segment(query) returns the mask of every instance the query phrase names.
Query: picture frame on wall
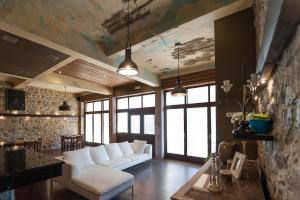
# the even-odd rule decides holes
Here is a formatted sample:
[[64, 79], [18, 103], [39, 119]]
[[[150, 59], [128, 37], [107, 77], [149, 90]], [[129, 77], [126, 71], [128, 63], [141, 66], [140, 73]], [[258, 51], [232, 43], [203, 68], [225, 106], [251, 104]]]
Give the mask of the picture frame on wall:
[[10, 110], [25, 111], [25, 91], [19, 90], [10, 89], [6, 89], [6, 110]]
[[246, 155], [243, 154], [239, 152], [235, 152], [234, 159], [233, 157], [232, 163], [230, 169], [232, 176], [236, 178], [237, 179], [239, 179], [241, 175], [243, 166], [244, 166], [244, 163], [246, 159]]

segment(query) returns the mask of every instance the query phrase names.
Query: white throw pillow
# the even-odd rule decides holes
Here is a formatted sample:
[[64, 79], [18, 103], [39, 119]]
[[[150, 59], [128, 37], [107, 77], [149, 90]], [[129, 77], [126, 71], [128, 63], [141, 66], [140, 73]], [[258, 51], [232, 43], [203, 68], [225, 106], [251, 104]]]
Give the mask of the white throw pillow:
[[85, 148], [72, 151], [68, 151], [63, 153], [63, 159], [67, 162], [75, 165], [80, 169], [84, 168], [88, 166], [95, 165], [94, 161], [92, 160], [91, 155], [89, 149], [89, 147], [85, 147]]
[[124, 156], [125, 155], [129, 155], [134, 153], [134, 151], [132, 147], [131, 146], [128, 141], [124, 141], [126, 142], [118, 143], [118, 144]]
[[99, 146], [95, 147], [90, 147], [90, 150], [91, 156], [93, 160], [96, 164], [103, 164], [105, 160], [106, 161], [111, 159], [109, 157], [104, 146], [102, 145]]
[[134, 140], [133, 145], [132, 145], [135, 152], [135, 153], [140, 154], [144, 153], [145, 148], [147, 143], [146, 141], [136, 140]]
[[110, 159], [119, 158], [117, 157], [122, 157], [123, 155], [123, 154], [118, 144], [116, 143], [113, 143], [109, 144], [105, 144], [105, 148], [110, 158]]

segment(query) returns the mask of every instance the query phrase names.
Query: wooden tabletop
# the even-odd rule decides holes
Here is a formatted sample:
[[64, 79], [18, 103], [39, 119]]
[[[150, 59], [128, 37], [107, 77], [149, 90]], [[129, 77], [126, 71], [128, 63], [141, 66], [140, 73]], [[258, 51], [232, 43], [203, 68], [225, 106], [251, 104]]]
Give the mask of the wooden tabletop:
[[38, 141], [34, 140], [16, 140], [14, 141], [9, 142], [7, 141], [1, 141], [0, 144], [0, 149], [1, 147], [5, 147], [20, 146], [25, 146], [23, 145], [30, 143], [34, 143]]
[[61, 135], [61, 138], [68, 139], [73, 139], [77, 137], [81, 137], [83, 135]]
[[256, 164], [255, 163], [247, 164], [243, 169], [243, 176], [239, 180], [232, 178], [232, 182], [226, 182], [222, 179], [222, 187], [223, 191], [220, 193], [212, 193], [207, 191], [203, 191], [192, 188], [195, 182], [200, 178], [202, 174], [207, 173], [211, 165], [211, 159], [205, 163], [195, 175], [184, 185], [170, 198], [173, 200], [230, 200], [264, 200], [264, 194], [262, 188], [260, 177], [260, 173]]

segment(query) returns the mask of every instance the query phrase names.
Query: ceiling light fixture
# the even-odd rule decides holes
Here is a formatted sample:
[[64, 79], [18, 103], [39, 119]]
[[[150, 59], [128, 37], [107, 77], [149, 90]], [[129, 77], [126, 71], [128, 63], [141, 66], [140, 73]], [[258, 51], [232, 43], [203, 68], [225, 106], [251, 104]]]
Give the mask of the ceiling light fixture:
[[181, 85], [180, 72], [179, 67], [179, 63], [180, 49], [181, 43], [177, 43], [176, 42], [175, 47], [177, 47], [177, 53], [178, 65], [177, 74], [178, 72], [177, 77], [176, 84], [177, 84], [175, 88], [171, 91], [171, 95], [174, 96], [178, 97], [183, 96], [187, 96], [187, 90], [182, 86]]
[[[63, 104], [59, 106], [59, 111], [70, 111], [71, 107], [72, 106], [68, 105], [67, 100], [63, 101]], [[65, 99], [66, 99], [66, 95], [67, 97], [66, 92], [66, 86], [64, 87], [65, 89]]]
[[138, 70], [137, 64], [132, 60], [131, 55], [131, 45], [129, 39], [130, 38], [129, 36], [130, 30], [129, 32], [130, 20], [129, 4], [129, 0], [128, 0], [127, 15], [127, 39], [125, 47], [125, 60], [122, 62], [120, 64], [118, 68], [117, 72], [122, 75], [129, 76], [138, 75], [139, 71]]

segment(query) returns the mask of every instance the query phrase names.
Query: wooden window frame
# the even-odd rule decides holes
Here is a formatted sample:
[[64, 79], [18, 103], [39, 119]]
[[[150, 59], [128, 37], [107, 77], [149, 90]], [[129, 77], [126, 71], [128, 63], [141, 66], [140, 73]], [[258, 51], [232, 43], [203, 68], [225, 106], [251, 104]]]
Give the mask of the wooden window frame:
[[[105, 113], [109, 113], [107, 114], [110, 115], [109, 112], [110, 114], [109, 110], [104, 110], [104, 101], [108, 101], [109, 103], [109, 99], [102, 99], [100, 100], [96, 100], [84, 102], [84, 139], [86, 144], [89, 145], [96, 145], [103, 144], [104, 138], [104, 117], [103, 117]], [[100, 114], [101, 116], [101, 143], [94, 142], [94, 134], [95, 136], [94, 127], [94, 114]], [[88, 114], [92, 114], [92, 126], [93, 138], [93, 142], [87, 142], [86, 139], [86, 115]], [[94, 111], [94, 103], [96, 102], [101, 102], [101, 110], [99, 111]], [[89, 103], [93, 103], [93, 111], [86, 111], [86, 105]], [[110, 117], [109, 118], [110, 120]]]
[[[117, 117], [116, 121], [117, 125], [117, 134], [139, 135], [144, 136], [153, 136], [156, 134], [145, 134], [144, 131], [144, 115], [154, 115], [155, 118], [155, 105], [154, 103], [154, 107], [143, 107], [143, 96], [146, 95], [154, 94], [154, 98], [156, 94], [154, 93], [145, 93], [143, 94], [134, 95], [123, 97], [117, 98], [116, 101], [117, 101], [116, 104], [117, 108], [116, 109], [117, 115], [119, 114], [117, 113], [127, 112], [128, 114], [128, 131], [127, 133], [121, 132], [118, 131], [118, 117]], [[140, 117], [140, 133], [131, 133], [131, 115], [139, 115]], [[141, 96], [141, 108], [129, 108], [129, 98], [131, 97], [135, 97], [137, 96]], [[128, 98], [128, 108], [126, 109], [118, 109], [118, 99]], [[155, 102], [155, 97], [154, 100]], [[155, 122], [154, 125], [155, 127]]]

